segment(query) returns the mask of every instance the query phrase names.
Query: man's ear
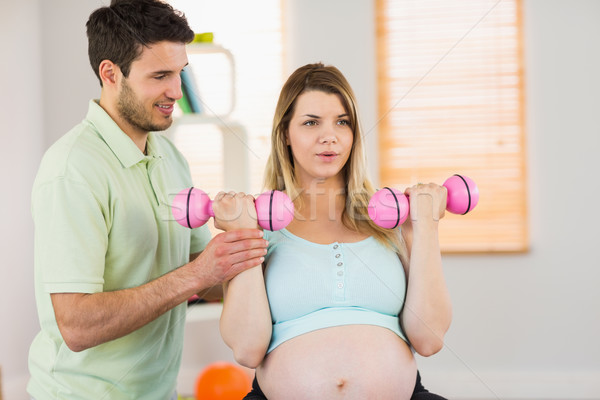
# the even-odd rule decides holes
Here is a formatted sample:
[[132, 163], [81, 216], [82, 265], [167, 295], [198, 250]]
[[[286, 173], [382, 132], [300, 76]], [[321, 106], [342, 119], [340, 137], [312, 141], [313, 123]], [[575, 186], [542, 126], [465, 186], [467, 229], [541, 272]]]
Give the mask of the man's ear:
[[110, 60], [103, 60], [99, 66], [99, 76], [103, 83], [103, 86], [114, 86], [117, 84], [118, 76], [121, 72], [119, 67]]

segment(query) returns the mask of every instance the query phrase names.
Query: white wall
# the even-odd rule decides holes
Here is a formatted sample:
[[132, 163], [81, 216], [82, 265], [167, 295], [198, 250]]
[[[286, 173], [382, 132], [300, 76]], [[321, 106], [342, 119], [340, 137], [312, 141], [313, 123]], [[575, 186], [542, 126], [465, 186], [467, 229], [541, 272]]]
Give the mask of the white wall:
[[[593, 0], [524, 0], [527, 95], [527, 122], [531, 250], [524, 254], [500, 255], [444, 256], [445, 269], [454, 305], [454, 318], [445, 349], [434, 357], [418, 360], [426, 386], [451, 398], [529, 399], [600, 399], [600, 346], [596, 343], [600, 333], [600, 296], [595, 288], [600, 280], [600, 262], [595, 250], [600, 218], [593, 206], [600, 195], [598, 179], [600, 142], [598, 117], [600, 85], [600, 2]], [[23, 386], [27, 375], [26, 356], [29, 343], [37, 329], [32, 286], [32, 225], [29, 210], [31, 184], [43, 150], [61, 134], [84, 117], [87, 100], [99, 92], [87, 62], [84, 25], [90, 11], [102, 4], [101, 0], [2, 1], [0, 24], [3, 54], [0, 63], [2, 142], [5, 146], [0, 172], [3, 184], [1, 231], [4, 260], [0, 273], [0, 355], [6, 400], [26, 399]], [[288, 11], [287, 72], [304, 63], [320, 60], [337, 65], [349, 78], [360, 102], [365, 131], [376, 126], [374, 43], [372, 0], [284, 1]], [[376, 142], [371, 140], [371, 163]]]
[[42, 80], [40, 65], [40, 15], [37, 1], [24, 0], [20, 2], [2, 2], [0, 16], [0, 37], [2, 53], [0, 60], [0, 110], [2, 154], [0, 158], [0, 181], [3, 185], [0, 200], [0, 241], [2, 260], [0, 271], [0, 356], [5, 394], [8, 400], [15, 398], [9, 395], [23, 385], [27, 378], [27, 361], [25, 355], [38, 325], [33, 295], [33, 227], [29, 210], [31, 185], [40, 159], [44, 137], [42, 133], [43, 113], [40, 88]]
[[29, 0], [15, 1], [0, 0], [0, 40], [2, 52], [0, 59], [0, 114], [3, 155], [0, 159], [0, 173], [2, 185], [0, 200], [1, 225], [0, 232], [3, 260], [0, 270], [0, 358], [5, 399], [10, 400], [29, 399], [24, 390], [28, 377], [27, 356], [30, 343], [39, 328], [33, 293], [33, 224], [30, 211], [30, 196], [32, 184], [43, 152], [51, 143], [84, 118], [88, 99], [99, 95], [99, 87], [87, 61], [87, 41], [85, 35], [85, 23], [90, 12], [103, 4], [101, 0], [54, 0], [50, 1]]
[[46, 116], [44, 123], [45, 149], [83, 119], [87, 112], [89, 99], [100, 97], [100, 85], [90, 66], [87, 49], [86, 23], [91, 12], [99, 7], [110, 4], [110, 0], [55, 0], [49, 1], [39, 0], [42, 18], [42, 59], [43, 81], [42, 92], [43, 106]]

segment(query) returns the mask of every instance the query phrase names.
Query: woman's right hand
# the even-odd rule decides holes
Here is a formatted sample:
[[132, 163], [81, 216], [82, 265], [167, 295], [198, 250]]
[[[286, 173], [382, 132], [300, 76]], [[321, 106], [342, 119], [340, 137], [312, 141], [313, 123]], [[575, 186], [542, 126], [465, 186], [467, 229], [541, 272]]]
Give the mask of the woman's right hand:
[[241, 229], [253, 229], [258, 228], [256, 209], [253, 196], [242, 192], [219, 192], [215, 198], [212, 205], [215, 216], [214, 221], [216, 228], [226, 231]]

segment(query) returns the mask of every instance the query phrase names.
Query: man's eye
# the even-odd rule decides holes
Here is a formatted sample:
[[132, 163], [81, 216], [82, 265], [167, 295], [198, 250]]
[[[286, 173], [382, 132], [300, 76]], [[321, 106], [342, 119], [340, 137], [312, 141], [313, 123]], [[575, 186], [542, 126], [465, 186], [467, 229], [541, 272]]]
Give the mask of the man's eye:
[[167, 76], [165, 75], [157, 75], [159, 76], [155, 76], [156, 81], [157, 80], [161, 80], [165, 78]]

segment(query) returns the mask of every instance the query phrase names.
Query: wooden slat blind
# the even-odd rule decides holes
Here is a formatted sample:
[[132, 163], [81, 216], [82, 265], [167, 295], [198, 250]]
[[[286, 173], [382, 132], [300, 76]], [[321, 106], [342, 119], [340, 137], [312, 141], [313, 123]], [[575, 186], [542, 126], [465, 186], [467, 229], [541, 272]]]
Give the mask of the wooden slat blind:
[[480, 201], [476, 209], [466, 216], [447, 215], [439, 229], [442, 250], [446, 252], [475, 252], [524, 251], [528, 248], [524, 123], [524, 94], [521, 30], [521, 0], [484, 1], [412, 0], [376, 0], [378, 59], [380, 185], [402, 188], [420, 182], [441, 182], [454, 173], [465, 174], [476, 182], [480, 191]]

